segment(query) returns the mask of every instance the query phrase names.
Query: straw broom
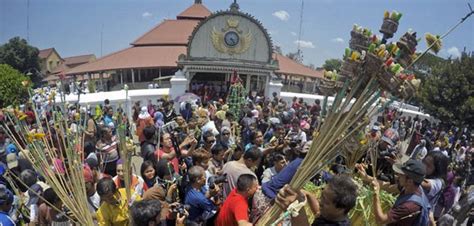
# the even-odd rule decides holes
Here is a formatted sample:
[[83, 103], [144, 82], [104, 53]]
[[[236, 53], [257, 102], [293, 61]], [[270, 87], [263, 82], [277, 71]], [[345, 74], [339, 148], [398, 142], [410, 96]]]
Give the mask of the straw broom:
[[[354, 82], [355, 86], [348, 94], [345, 99], [344, 97], [348, 89], [348, 82], [345, 83], [342, 90], [338, 93], [331, 108], [327, 113], [327, 117], [324, 122], [317, 131], [312, 144], [310, 150], [295, 174], [289, 185], [294, 189], [301, 189], [307, 181], [314, 175], [321, 171], [322, 168], [336, 157], [340, 153], [335, 149], [346, 140], [345, 139], [363, 127], [365, 123], [361, 123], [357, 125], [358, 122], [368, 120], [363, 118], [371, 106], [379, 97], [375, 79], [372, 76], [370, 82], [364, 86], [360, 82]], [[280, 208], [274, 205], [268, 211], [257, 223], [257, 225], [268, 225], [274, 222], [282, 212]], [[362, 89], [362, 93], [351, 106], [350, 103], [357, 90]]]
[[[355, 102], [345, 114], [340, 110], [348, 107], [348, 100], [354, 97], [355, 91], [360, 89], [360, 81], [364, 80], [360, 78], [359, 82], [346, 98], [345, 103], [341, 105], [342, 101], [342, 97], [345, 93], [347, 82], [344, 86], [343, 90], [337, 95], [332, 108], [328, 113], [329, 115], [322, 126], [316, 130], [312, 145], [309, 152], [298, 169], [290, 184], [293, 189], [300, 189], [310, 178], [321, 170], [324, 165], [333, 159], [339, 153], [335, 150], [338, 145], [354, 132], [355, 128], [347, 134], [342, 134], [354, 125], [354, 121], [361, 120], [371, 104], [375, 103], [375, 99], [379, 97], [377, 90], [380, 85], [374, 80], [376, 75], [381, 72], [381, 68], [370, 72], [371, 79]], [[280, 216], [281, 210], [277, 206], [273, 205], [269, 211], [259, 220], [257, 225], [267, 225], [271, 222], [275, 224], [275, 220]], [[474, 11], [468, 3], [470, 11], [461, 21], [451, 28], [448, 32], [441, 36], [441, 39], [447, 36], [468, 18], [474, 14]], [[433, 47], [438, 44], [438, 41], [433, 43], [406, 68], [410, 68]], [[372, 162], [377, 157], [375, 151], [371, 150]], [[376, 98], [370, 99], [373, 94]], [[376, 173], [374, 168], [373, 174]], [[328, 147], [332, 145], [332, 149]], [[362, 72], [367, 74], [367, 71]]]
[[[21, 120], [11, 111], [7, 113], [7, 119], [10, 124], [14, 126], [14, 132], [8, 126], [4, 126], [5, 130], [9, 136], [24, 155], [32, 164], [35, 170], [40, 174], [44, 176], [47, 183], [55, 192], [69, 210], [74, 219], [71, 221], [83, 225], [92, 225], [93, 221], [92, 216], [88, 209], [82, 161], [83, 157], [82, 149], [83, 145], [83, 131], [78, 131], [75, 133], [68, 131], [67, 122], [64, 118], [61, 112], [54, 112], [54, 125], [51, 127], [48, 123], [46, 129], [40, 126], [36, 131], [30, 131], [24, 120]], [[61, 160], [64, 167], [64, 172], [58, 172], [59, 166], [55, 160]], [[36, 122], [41, 123], [38, 113], [35, 111]], [[52, 146], [57, 143], [57, 148]], [[47, 133], [50, 137], [45, 137]], [[20, 144], [26, 144], [24, 147]], [[14, 134], [18, 134], [17, 138]]]

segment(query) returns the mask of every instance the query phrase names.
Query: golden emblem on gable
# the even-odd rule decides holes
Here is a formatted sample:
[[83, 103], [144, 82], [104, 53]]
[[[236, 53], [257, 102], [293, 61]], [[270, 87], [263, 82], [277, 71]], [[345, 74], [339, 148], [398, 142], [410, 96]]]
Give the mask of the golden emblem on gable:
[[231, 17], [227, 21], [226, 27], [221, 29], [221, 31], [217, 30], [214, 26], [210, 36], [214, 47], [218, 52], [230, 54], [230, 55], [243, 53], [249, 49], [251, 42], [252, 38], [252, 34], [250, 30], [245, 34], [239, 27], [239, 20]]

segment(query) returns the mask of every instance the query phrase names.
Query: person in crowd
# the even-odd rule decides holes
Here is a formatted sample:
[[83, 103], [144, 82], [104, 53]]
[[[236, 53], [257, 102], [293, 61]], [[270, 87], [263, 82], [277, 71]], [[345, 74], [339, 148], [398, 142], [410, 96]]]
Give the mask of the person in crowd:
[[31, 224], [35, 224], [39, 222], [39, 200], [42, 195], [44, 190], [42, 186], [38, 183], [38, 180], [36, 172], [32, 170], [28, 169], [26, 170], [21, 172], [20, 177], [21, 181], [29, 188], [27, 192], [28, 196], [29, 197], [27, 203], [26, 201], [26, 206], [28, 209], [30, 213], [30, 222]]
[[177, 157], [176, 156], [176, 152], [173, 146], [171, 134], [167, 133], [164, 133], [161, 138], [163, 138], [162, 139], [161, 145], [163, 146], [155, 151], [155, 155], [157, 159], [165, 159], [169, 161], [172, 165], [174, 169], [175, 172], [179, 172], [179, 162]]
[[206, 151], [211, 152], [212, 147], [216, 144], [216, 138], [213, 132], [211, 131], [205, 131], [203, 134], [202, 140], [203, 142], [201, 146], [206, 150]]
[[223, 165], [222, 173], [227, 175], [227, 180], [224, 184], [223, 189], [223, 194], [225, 199], [231, 191], [236, 187], [237, 180], [240, 175], [245, 174], [251, 174], [257, 177], [252, 169], [258, 166], [261, 160], [262, 156], [262, 152], [258, 148], [254, 147], [244, 153], [240, 159], [236, 161], [230, 161]]
[[62, 204], [63, 204], [61, 200], [56, 193], [52, 188], [47, 188], [43, 194], [43, 198], [49, 203], [42, 203], [39, 207], [39, 225], [69, 225], [70, 223], [64, 212], [62, 212]]
[[222, 169], [224, 164], [224, 160], [225, 152], [229, 149], [226, 149], [223, 145], [219, 144], [216, 144], [211, 150], [212, 158], [209, 162], [209, 165], [208, 170], [210, 174], [215, 175], [219, 175], [222, 173]]
[[252, 225], [248, 215], [249, 207], [248, 202], [256, 192], [258, 188], [258, 180], [254, 175], [250, 174], [243, 174], [238, 177], [237, 182], [237, 186], [232, 190], [227, 198], [224, 202], [220, 210], [217, 218], [215, 222], [215, 226], [240, 225], [238, 226]]
[[[325, 186], [322, 192], [320, 200], [313, 194], [301, 190], [297, 191], [293, 190], [289, 185], [285, 185], [278, 193], [275, 202], [280, 207], [285, 210], [296, 200], [300, 202], [307, 202], [316, 218], [311, 225], [334, 225], [347, 226], [351, 225], [348, 215], [351, 209], [355, 206], [358, 194], [358, 187], [348, 175], [336, 175]], [[310, 225], [305, 209], [302, 208], [297, 217], [291, 219], [292, 225]]]
[[373, 205], [376, 222], [380, 224], [395, 225], [403, 225], [407, 226], [411, 225], [424, 226], [428, 226], [430, 221], [429, 216], [431, 207], [429, 201], [420, 185], [423, 183], [426, 173], [426, 168], [422, 162], [414, 159], [410, 159], [403, 163], [397, 163], [392, 166], [397, 178], [397, 183], [401, 188], [401, 192], [392, 208], [386, 213], [383, 212], [380, 199], [380, 184], [378, 180], [373, 180], [372, 182], [374, 189], [374, 205]]
[[143, 134], [145, 138], [145, 139], [142, 143], [141, 141], [140, 150], [140, 154], [144, 161], [147, 161], [156, 162], [155, 152], [156, 150], [156, 145], [154, 141], [156, 128], [154, 127], [156, 126], [150, 125], [152, 126], [148, 126], [143, 129]]
[[[105, 177], [99, 180], [96, 188], [101, 200], [101, 204], [97, 212], [97, 221], [99, 226], [106, 226], [110, 225], [119, 226], [128, 226], [130, 223], [129, 214], [129, 204], [127, 200], [126, 192], [124, 188], [118, 189], [115, 183], [112, 178]], [[138, 196], [131, 202], [139, 201], [142, 199]]]
[[261, 190], [258, 190], [253, 199], [252, 217], [254, 220], [259, 219], [264, 212], [270, 207], [272, 202], [276, 197], [280, 189], [286, 184], [290, 183], [291, 179], [292, 179], [307, 153], [311, 147], [312, 141], [308, 141], [303, 147], [300, 151], [296, 150], [295, 149], [297, 157], [293, 160], [277, 174], [273, 177], [267, 182], [262, 184]]
[[151, 126], [155, 124], [153, 120], [153, 119], [149, 113], [148, 109], [145, 105], [144, 107], [142, 107], [136, 123], [137, 127], [136, 131], [136, 135], [139, 137], [139, 141], [142, 142], [146, 139], [143, 133], [144, 128], [148, 126]]
[[[162, 210], [161, 204], [159, 200], [143, 200], [133, 204], [130, 209], [132, 220], [132, 226], [140, 226], [144, 225], [149, 226], [164, 226], [168, 224], [160, 218]], [[187, 211], [182, 215], [178, 212], [177, 220], [175, 226], [184, 226], [187, 215]]]
[[216, 201], [212, 198], [217, 195], [219, 191], [219, 187], [214, 185], [214, 188], [207, 191], [204, 190], [204, 186], [206, 183], [205, 170], [200, 166], [194, 166], [189, 169], [188, 174], [190, 185], [187, 189], [185, 200], [185, 204], [190, 205], [188, 221], [199, 224], [206, 223], [209, 219], [212, 223], [212, 219], [217, 212]]
[[96, 189], [96, 183], [97, 179], [93, 171], [90, 166], [86, 163], [83, 168], [83, 174], [85, 182], [86, 193], [87, 197], [88, 207], [89, 210], [92, 214], [93, 219], [95, 220], [97, 219], [96, 212], [100, 206], [100, 196], [97, 194]]
[[426, 147], [426, 140], [424, 139], [423, 138], [420, 142], [414, 149], [410, 156], [410, 158], [418, 160], [420, 160], [420, 161], [424, 159], [428, 152], [427, 148]]
[[[435, 208], [442, 195], [443, 190], [446, 187], [449, 159], [440, 152], [430, 152], [422, 161], [425, 167], [426, 171], [426, 176], [421, 185], [432, 208], [432, 213], [435, 213]], [[434, 215], [434, 219], [436, 220], [441, 216], [437, 215]]]
[[101, 132], [101, 136], [100, 140], [96, 143], [97, 154], [99, 158], [100, 165], [101, 171], [113, 177], [116, 176], [117, 161], [119, 160], [118, 141], [116, 136], [113, 136], [111, 128], [106, 127], [102, 127]]
[[267, 182], [269, 181], [283, 169], [287, 164], [287, 162], [285, 156], [281, 154], [276, 154], [272, 156], [273, 166], [264, 170], [262, 177], [262, 184]]
[[232, 132], [230, 128], [231, 127], [223, 126], [221, 128], [221, 132], [219, 136], [218, 143], [225, 148], [228, 149], [234, 145], [235, 143], [234, 137], [232, 137]]
[[14, 194], [9, 189], [4, 186], [0, 186], [0, 225], [5, 226], [13, 226], [17, 224], [12, 220], [12, 219], [9, 214], [11, 208], [14, 201]]
[[145, 192], [143, 196], [143, 200], [159, 200], [162, 204], [162, 209], [161, 219], [165, 221], [172, 221], [173, 217], [169, 215], [170, 211], [170, 205], [178, 200], [177, 190], [178, 186], [177, 181], [175, 177], [176, 175], [172, 166], [167, 160], [161, 159], [156, 165], [156, 183]]
[[[129, 170], [130, 176], [129, 174], [130, 180], [130, 186], [133, 192], [133, 195], [138, 196], [142, 196], [144, 191], [145, 182], [144, 181], [141, 177], [134, 174], [130, 171]], [[123, 161], [124, 160], [120, 159], [117, 161], [117, 165], [116, 170], [117, 170], [117, 174], [113, 179], [117, 189], [124, 188], [125, 188], [125, 183], [124, 166]]]
[[144, 182], [143, 187], [143, 191], [146, 192], [149, 188], [153, 187], [156, 182], [156, 175], [155, 164], [151, 161], [145, 160], [142, 164], [140, 169], [141, 177], [143, 178]]

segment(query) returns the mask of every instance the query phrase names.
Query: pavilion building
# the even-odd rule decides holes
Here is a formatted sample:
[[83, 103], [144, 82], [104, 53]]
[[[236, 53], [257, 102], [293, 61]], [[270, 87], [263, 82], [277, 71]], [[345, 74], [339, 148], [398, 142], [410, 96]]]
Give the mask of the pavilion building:
[[[130, 47], [110, 54], [89, 63], [78, 66], [66, 71], [67, 78], [97, 79], [99, 85], [108, 86], [104, 90], [119, 90], [126, 84], [133, 89], [144, 89], [152, 82], [163, 81], [162, 87], [170, 86], [170, 95], [175, 95], [189, 91], [196, 91], [204, 87], [211, 88], [218, 94], [222, 94], [227, 91], [233, 74], [238, 74], [247, 90], [262, 95], [268, 95], [275, 90], [281, 90], [281, 79], [287, 84], [300, 84], [298, 92], [314, 93], [323, 75], [322, 71], [314, 70], [273, 51], [272, 41], [268, 33], [262, 24], [252, 16], [239, 10], [237, 3], [233, 3], [228, 10], [211, 13], [200, 0], [196, 0], [194, 4], [182, 12], [174, 19], [166, 19], [131, 43]], [[173, 80], [177, 85], [173, 88]]]

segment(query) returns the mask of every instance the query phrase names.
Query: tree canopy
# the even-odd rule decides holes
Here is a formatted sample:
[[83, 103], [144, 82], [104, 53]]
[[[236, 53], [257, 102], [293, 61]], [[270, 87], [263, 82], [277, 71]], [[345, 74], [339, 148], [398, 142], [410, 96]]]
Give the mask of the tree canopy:
[[474, 54], [464, 52], [460, 58], [452, 60], [447, 60], [443, 62], [437, 62], [431, 69], [431, 73], [426, 75], [418, 96], [419, 101], [427, 113], [428, 113], [439, 119], [445, 124], [454, 124], [459, 126], [464, 125], [473, 128], [474, 118]]
[[38, 56], [39, 52], [38, 48], [32, 46], [28, 44], [26, 40], [19, 37], [15, 37], [10, 39], [8, 43], [0, 46], [0, 64], [7, 64], [14, 68], [22, 73], [26, 73], [26, 71], [30, 71], [34, 76], [30, 79], [37, 83], [40, 76], [36, 74], [40, 69], [39, 60]]
[[10, 105], [17, 106], [26, 102], [28, 98], [28, 92], [26, 87], [21, 83], [24, 81], [29, 81], [29, 78], [21, 73], [17, 70], [6, 64], [0, 64], [0, 108], [2, 108]]
[[323, 65], [323, 68], [328, 71], [339, 70], [342, 64], [342, 60], [338, 59], [327, 59]]

